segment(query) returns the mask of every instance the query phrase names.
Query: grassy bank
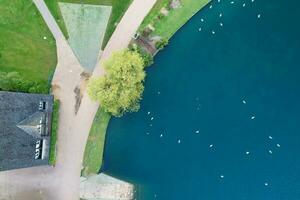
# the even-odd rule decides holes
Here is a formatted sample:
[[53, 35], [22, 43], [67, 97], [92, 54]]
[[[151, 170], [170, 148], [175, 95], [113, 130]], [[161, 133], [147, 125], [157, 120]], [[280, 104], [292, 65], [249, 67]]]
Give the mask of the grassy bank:
[[57, 133], [58, 129], [59, 113], [59, 109], [60, 105], [58, 100], [55, 100], [54, 103], [53, 107], [52, 122], [51, 135], [50, 148], [50, 152], [49, 161], [50, 165], [55, 165], [56, 161], [56, 151]]
[[45, 88], [49, 86], [49, 81], [57, 63], [55, 42], [51, 34], [35, 6], [31, 0], [11, 0], [0, 3], [0, 71], [2, 74], [14, 72], [14, 73], [18, 73], [18, 79], [29, 84], [32, 82], [37, 82]]
[[[165, 39], [169, 39], [195, 14], [202, 8], [210, 2], [210, 0], [181, 0], [181, 5], [177, 8], [171, 8], [170, 5], [171, 0], [158, 0], [148, 15], [144, 20], [140, 27], [140, 31], [143, 31], [149, 24], [156, 29], [150, 34], [153, 36], [159, 36]], [[163, 7], [168, 12], [167, 16], [163, 15], [161, 11]]]
[[139, 28], [140, 31], [144, 30], [149, 24], [153, 25], [154, 23], [155, 25], [158, 15], [159, 17], [160, 11], [163, 7], [168, 7], [170, 0], [157, 0], [157, 1], [151, 10], [148, 14], [144, 19], [142, 23]]
[[103, 41], [102, 48], [103, 50], [106, 45], [114, 31], [118, 22], [119, 22], [127, 9], [132, 1], [133, 0], [45, 0], [46, 3], [51, 12], [56, 19], [65, 36], [67, 36], [67, 33], [65, 25], [63, 21], [63, 19], [58, 6], [58, 2], [77, 3], [82, 3], [100, 5], [107, 5], [112, 6], [112, 11], [109, 22], [108, 23], [105, 36]]
[[84, 168], [83, 168], [82, 172], [82, 176], [87, 176], [93, 174], [97, 174], [101, 168], [105, 139], [106, 130], [111, 116], [100, 108], [97, 113], [96, 115], [91, 129], [89, 135], [85, 149], [83, 163]]

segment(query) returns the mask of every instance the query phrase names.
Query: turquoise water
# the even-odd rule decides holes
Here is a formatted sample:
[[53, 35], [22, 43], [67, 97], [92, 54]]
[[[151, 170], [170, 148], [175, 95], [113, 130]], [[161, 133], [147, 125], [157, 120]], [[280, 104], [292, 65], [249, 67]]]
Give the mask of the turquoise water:
[[[299, 0], [282, 1], [252, 0], [237, 1], [233, 4], [226, 0], [212, 2], [213, 8], [207, 7], [199, 13], [170, 40], [170, 45], [157, 55], [154, 65], [147, 69], [146, 87], [140, 112], [127, 115], [121, 119], [113, 118], [109, 126], [105, 151], [103, 171], [132, 182], [138, 185], [138, 199], [145, 200], [159, 199], [164, 200], [300, 200], [300, 194], [300, 45]], [[245, 1], [247, 6], [242, 6]]]

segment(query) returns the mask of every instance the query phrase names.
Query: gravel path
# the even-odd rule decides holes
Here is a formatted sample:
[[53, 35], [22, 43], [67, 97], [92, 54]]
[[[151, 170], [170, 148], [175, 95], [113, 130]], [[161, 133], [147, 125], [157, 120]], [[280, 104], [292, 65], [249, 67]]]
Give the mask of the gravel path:
[[[37, 6], [54, 36], [56, 40], [57, 45], [58, 63], [52, 83], [54, 95], [61, 100], [57, 150], [57, 163], [55, 167], [39, 167], [10, 171], [0, 173], [0, 200], [72, 200], [79, 200], [79, 190], [80, 174], [84, 149], [90, 128], [99, 105], [91, 101], [85, 92], [82, 92], [82, 101], [76, 116], [75, 113], [75, 106], [76, 102], [74, 89], [82, 84], [82, 79], [81, 74], [83, 70], [58, 27], [52, 16], [45, 5], [43, 0], [33, 0]], [[134, 0], [116, 29], [101, 57], [101, 60], [107, 59], [113, 52], [127, 47], [133, 34], [135, 33], [143, 19], [147, 14], [157, 0]], [[101, 61], [93, 74], [93, 76], [102, 76], [104, 72]]]

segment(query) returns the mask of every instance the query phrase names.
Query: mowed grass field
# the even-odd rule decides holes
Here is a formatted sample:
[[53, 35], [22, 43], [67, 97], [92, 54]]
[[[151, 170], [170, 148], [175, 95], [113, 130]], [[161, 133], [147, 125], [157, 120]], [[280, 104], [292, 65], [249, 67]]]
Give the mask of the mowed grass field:
[[187, 21], [201, 9], [211, 1], [212, 0], [181, 0], [181, 7], [177, 9], [173, 10], [171, 10], [168, 16], [163, 18], [156, 24], [156, 28], [155, 33], [156, 34], [168, 39], [172, 37]]
[[116, 27], [116, 26], [120, 20], [133, 0], [45, 0], [46, 3], [48, 7], [58, 23], [65, 36], [68, 37], [68, 35], [58, 4], [58, 2], [75, 3], [93, 4], [96, 5], [105, 5], [112, 6], [112, 11], [107, 27], [104, 39], [103, 38], [102, 48], [103, 50], [113, 33]]
[[18, 72], [24, 80], [41, 82], [43, 84], [48, 85], [57, 63], [56, 50], [55, 42], [51, 34], [35, 6], [32, 2], [32, 0], [0, 0], [0, 72]]
[[[141, 26], [140, 25], [140, 30], [143, 30], [148, 24], [152, 24], [153, 25], [155, 29], [152, 35], [157, 35], [163, 37], [161, 38], [170, 39], [187, 21], [201, 9], [211, 1], [212, 0], [181, 0], [181, 5], [178, 9], [170, 10], [168, 16], [162, 16], [160, 12], [160, 11], [162, 7], [166, 7], [170, 4], [170, 0], [158, 0], [148, 15], [144, 20]], [[160, 14], [161, 18], [159, 20], [157, 19]]]

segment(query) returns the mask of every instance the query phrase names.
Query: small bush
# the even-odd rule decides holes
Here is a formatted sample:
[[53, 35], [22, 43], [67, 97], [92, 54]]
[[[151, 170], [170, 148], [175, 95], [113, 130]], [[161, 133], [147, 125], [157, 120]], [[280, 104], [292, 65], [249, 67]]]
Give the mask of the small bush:
[[156, 42], [156, 44], [155, 44], [157, 49], [159, 50], [165, 48], [163, 47], [167, 46], [169, 41], [168, 40], [164, 38], [164, 39], [159, 40], [161, 41]]
[[137, 44], [133, 44], [128, 48], [132, 51], [135, 51], [140, 54], [140, 55], [142, 58], [144, 62], [145, 67], [146, 66], [151, 66], [149, 65], [153, 64], [153, 57], [152, 55], [148, 53], [138, 45]]
[[140, 54], [142, 57], [144, 61], [145, 66], [151, 66], [149, 65], [153, 64], [153, 56], [148, 53], [144, 51], [142, 52], [144, 53], [140, 52]]
[[161, 13], [159, 13], [157, 17], [157, 19], [161, 20], [162, 19], [166, 16]]

